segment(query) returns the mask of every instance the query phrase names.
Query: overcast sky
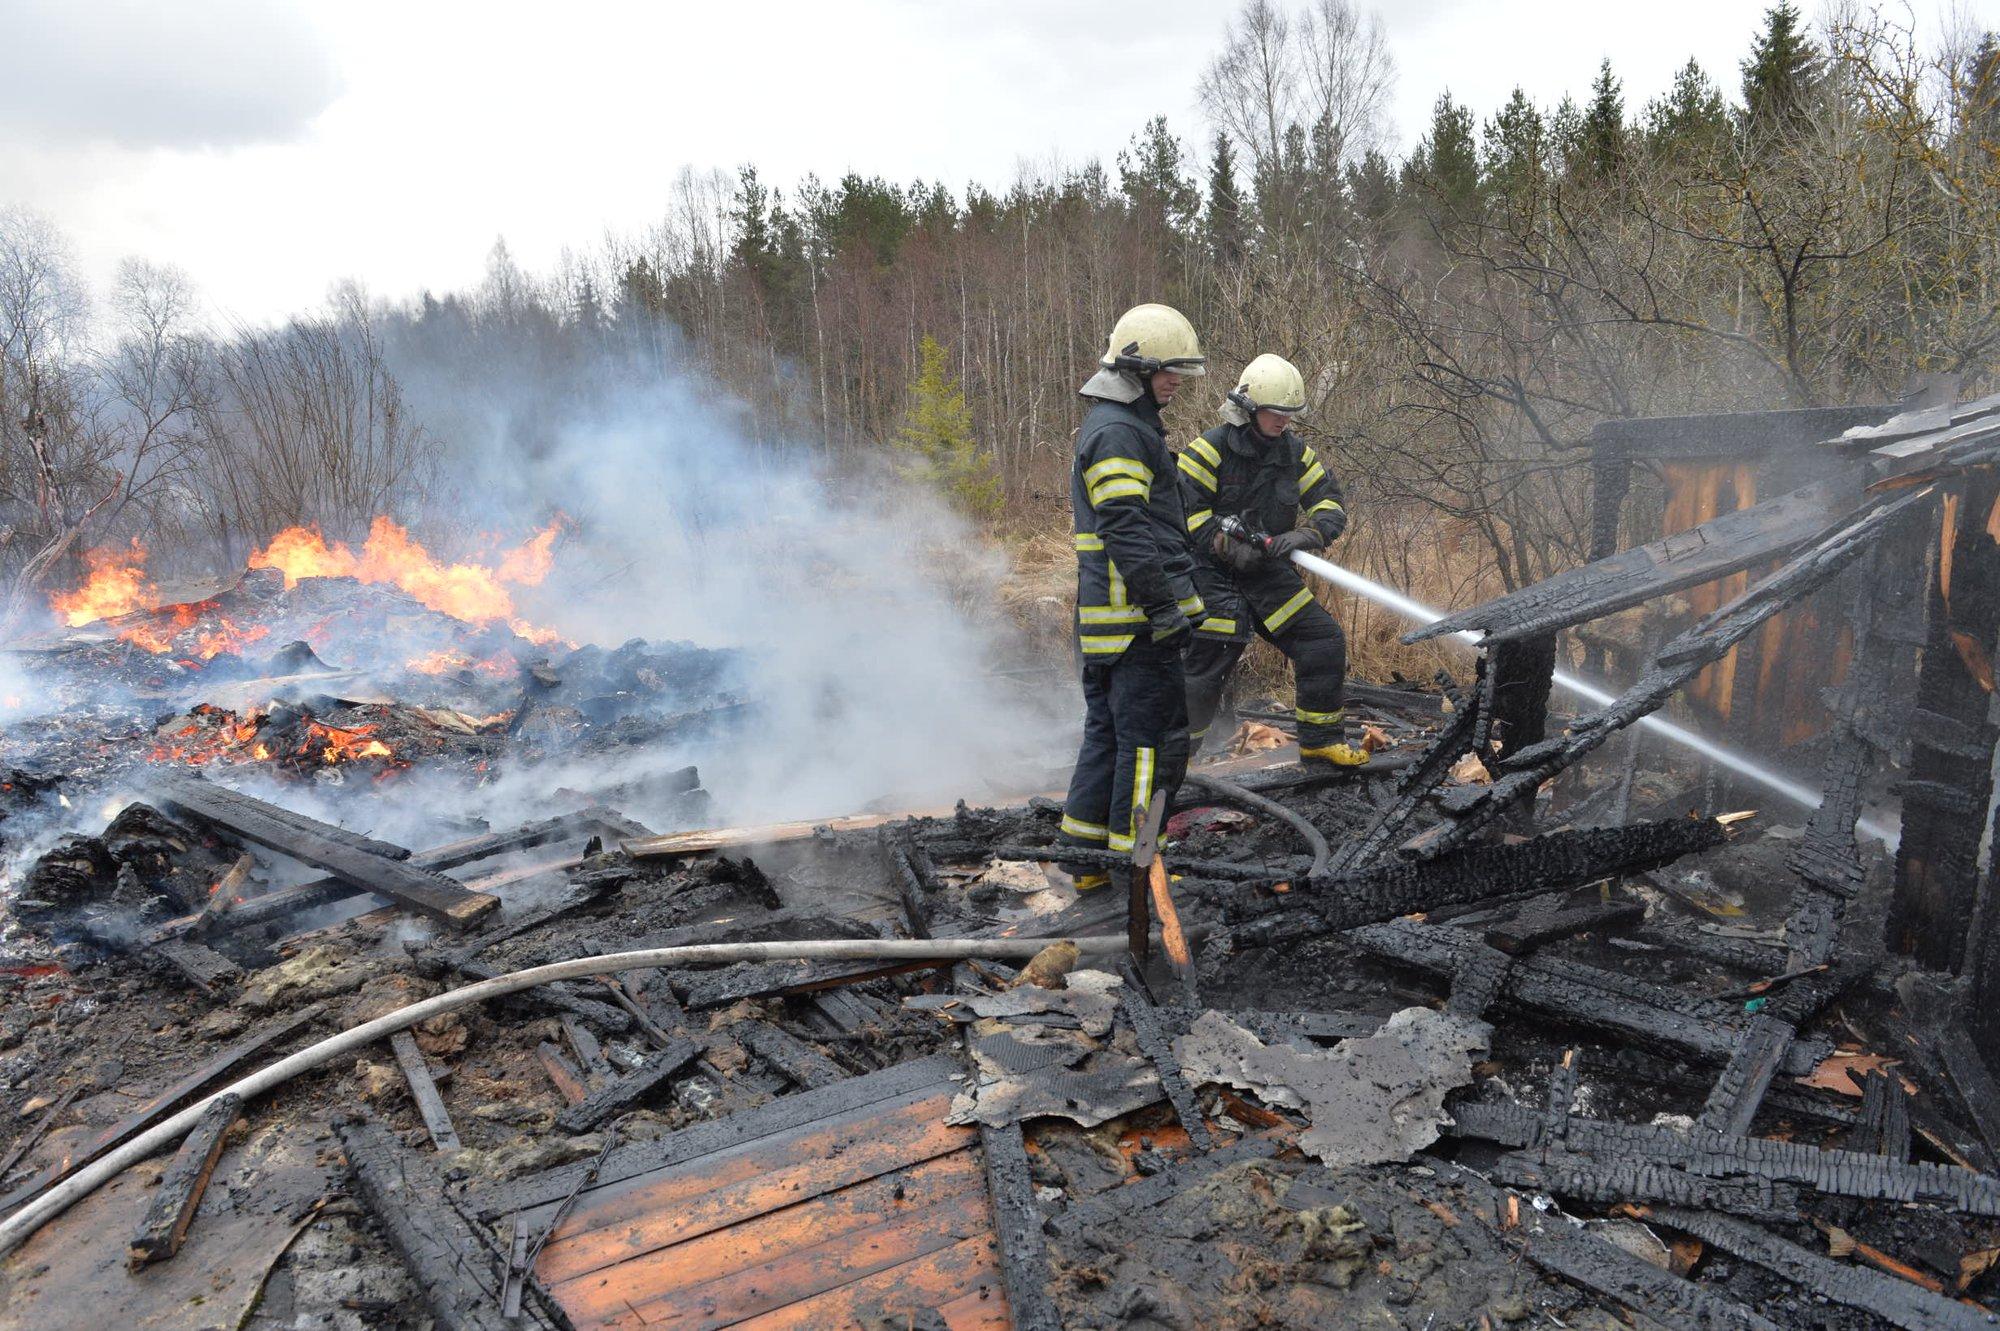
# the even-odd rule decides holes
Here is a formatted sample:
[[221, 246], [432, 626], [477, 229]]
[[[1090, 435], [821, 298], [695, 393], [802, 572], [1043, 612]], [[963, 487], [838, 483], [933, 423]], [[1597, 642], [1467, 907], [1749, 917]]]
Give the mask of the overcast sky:
[[[65, 229], [94, 281], [127, 254], [181, 265], [218, 313], [261, 321], [322, 300], [333, 281], [352, 276], [383, 296], [472, 284], [498, 235], [531, 270], [552, 267], [565, 245], [586, 250], [659, 217], [676, 170], [754, 163], [773, 182], [861, 173], [1004, 185], [1028, 162], [1109, 160], [1148, 116], [1164, 113], [1185, 139], [1206, 138], [1193, 89], [1235, 6], [1184, 0], [1118, 6], [1057, 0], [811, 0], [520, 3], [515, 0], [0, 0], [0, 204], [27, 204]], [[1586, 89], [1600, 58], [1610, 56], [1635, 111], [1692, 55], [1730, 91], [1766, 0], [1693, 0], [1641, 5], [1588, 0], [1406, 0], [1382, 8], [1398, 72], [1394, 127], [1403, 146], [1421, 134], [1436, 96], [1447, 87], [1484, 117], [1519, 83], [1542, 104]], [[2000, 0], [1959, 0], [1960, 13], [2000, 28]]]

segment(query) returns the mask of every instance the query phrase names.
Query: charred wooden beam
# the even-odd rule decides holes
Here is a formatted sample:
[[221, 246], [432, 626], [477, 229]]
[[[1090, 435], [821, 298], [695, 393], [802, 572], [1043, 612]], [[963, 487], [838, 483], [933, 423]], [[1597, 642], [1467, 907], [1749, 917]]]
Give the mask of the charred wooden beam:
[[[449, 1203], [444, 1178], [430, 1158], [402, 1148], [384, 1126], [371, 1119], [338, 1121], [333, 1125], [359, 1196], [407, 1267], [440, 1331], [518, 1331], [524, 1322], [503, 1316], [500, 1301], [504, 1275], [495, 1256], [468, 1221]], [[555, 1325], [531, 1303], [525, 1325], [551, 1329]]]
[[367, 839], [189, 774], [174, 772], [161, 775], [161, 798], [174, 809], [242, 838], [324, 870], [355, 887], [374, 891], [459, 929], [465, 927], [499, 905], [498, 897], [470, 891], [445, 876], [407, 864], [408, 851], [393, 857], [383, 851], [401, 849]]
[[1719, 1210], [1760, 1220], [1796, 1221], [1799, 1194], [1795, 1185], [1764, 1180], [1714, 1179], [1645, 1160], [1593, 1158], [1554, 1150], [1538, 1154], [1510, 1153], [1496, 1161], [1490, 1173], [1499, 1182], [1573, 1200], [1600, 1204], [1653, 1203]]
[[219, 1097], [200, 1115], [164, 1173], [129, 1246], [128, 1263], [133, 1269], [172, 1257], [180, 1250], [222, 1153], [226, 1135], [242, 1113], [243, 1098], [232, 1094]]
[[1488, 664], [1483, 655], [1478, 664], [1479, 684], [1457, 706], [1448, 723], [1398, 779], [1397, 798], [1386, 807], [1362, 835], [1335, 856], [1334, 867], [1340, 871], [1354, 871], [1370, 865], [1400, 841], [1410, 823], [1424, 807], [1434, 789], [1445, 780], [1458, 760], [1473, 749], [1482, 727], [1481, 707]]
[[1522, 914], [1484, 927], [1483, 936], [1488, 945], [1508, 954], [1520, 955], [1549, 942], [1637, 923], [1645, 916], [1643, 903], [1631, 900], [1609, 900], [1565, 906], [1546, 911]]
[[1135, 969], [1128, 964], [1126, 982], [1121, 988], [1120, 1006], [1133, 1030], [1140, 1049], [1153, 1065], [1178, 1120], [1198, 1151], [1208, 1151], [1213, 1142], [1191, 1088], [1173, 1051], [1173, 1045], [1157, 1011], [1141, 989]]
[[1239, 945], [1265, 945], [1349, 929], [1443, 906], [1481, 901], [1514, 892], [1560, 890], [1658, 866], [1726, 842], [1727, 830], [1712, 819], [1675, 819], [1617, 828], [1570, 829], [1548, 833], [1518, 844], [1470, 846], [1436, 858], [1413, 861], [1399, 860], [1343, 872], [1281, 896], [1244, 898], [1224, 908], [1225, 919], [1243, 924], [1235, 932]]
[[[1475, 1174], [1445, 1162], [1436, 1163], [1438, 1174], [1481, 1202], [1487, 1223], [1538, 1267], [1581, 1288], [1597, 1293], [1643, 1314], [1651, 1322], [1680, 1331], [1780, 1331], [1775, 1323], [1754, 1311], [1658, 1267], [1561, 1218], [1541, 1215], [1516, 1194], [1494, 1187]], [[1504, 1217], [1519, 1217], [1512, 1226]]]
[[325, 1003], [315, 1003], [272, 1022], [217, 1054], [143, 1104], [139, 1109], [102, 1131], [27, 1182], [0, 1199], [0, 1215], [7, 1212], [161, 1121], [206, 1087], [228, 1074], [249, 1058], [316, 1019], [324, 1011]]
[[166, 938], [153, 943], [146, 951], [146, 955], [164, 962], [176, 974], [204, 994], [215, 994], [217, 987], [241, 978], [243, 972], [237, 964], [203, 944], [187, 938]]
[[1756, 1263], [1821, 1297], [1868, 1312], [1908, 1331], [1989, 1331], [2000, 1323], [2000, 1316], [1937, 1294], [1909, 1282], [1830, 1260], [1742, 1221], [1680, 1208], [1662, 1207], [1651, 1212], [1660, 1222], [1690, 1234], [1741, 1259]]
[[1042, 1217], [1036, 1202], [1021, 1128], [1017, 1123], [999, 1127], [980, 1125], [982, 1152], [989, 1197], [992, 1205], [1002, 1279], [1007, 1294], [1009, 1321], [1014, 1331], [1061, 1331], [1064, 1324], [1049, 1291], [1052, 1278], [1042, 1235]]
[[[1501, 1004], [1542, 1012], [1585, 1029], [1602, 1031], [1662, 1051], [1716, 1065], [1727, 1064], [1743, 1034], [1743, 1023], [1734, 1008], [1691, 996], [1680, 991], [1575, 962], [1543, 956], [1521, 957], [1510, 969], [1500, 996]], [[1451, 975], [1477, 937], [1464, 931], [1399, 921], [1352, 930], [1347, 936], [1368, 952], [1440, 975]], [[1788, 1075], [1807, 1075], [1828, 1049], [1824, 1041], [1793, 1043], [1781, 1065]]]
[[1753, 1016], [1745, 1036], [1730, 1057], [1709, 1096], [1698, 1121], [1701, 1127], [1733, 1136], [1747, 1135], [1761, 1103], [1797, 1033], [1796, 1026], [1765, 1011]]
[[537, 1059], [557, 1091], [568, 1104], [573, 1106], [585, 1100], [590, 1095], [590, 1088], [581, 1070], [554, 1043], [543, 1041], [537, 1044], [536, 1053]]
[[847, 1079], [850, 1074], [832, 1060], [781, 1028], [764, 1021], [748, 1020], [733, 1024], [729, 1031], [744, 1048], [769, 1064], [801, 1089], [816, 1089]]
[[1439, 851], [1464, 843], [1552, 777], [1600, 746], [1618, 731], [1656, 710], [1705, 668], [1734, 648], [1774, 615], [1803, 599], [1865, 554], [1894, 529], [1895, 519], [1909, 508], [1932, 497], [1928, 487], [1880, 501], [1803, 550], [1782, 567], [1663, 647], [1639, 681], [1602, 710], [1576, 720], [1564, 734], [1523, 750], [1500, 762], [1500, 776], [1488, 787], [1456, 790], [1455, 820], [1432, 844]]
[[[1565, 1150], [1605, 1159], [1644, 1161], [1714, 1178], [1750, 1178], [1797, 1184], [1830, 1195], [1902, 1202], [1922, 1201], [1974, 1215], [2000, 1216], [2000, 1179], [1952, 1166], [1891, 1161], [1883, 1157], [1764, 1138], [1733, 1136], [1698, 1127], [1690, 1131], [1571, 1117], [1564, 1126], [1561, 1139]], [[1547, 1119], [1540, 1112], [1520, 1106], [1462, 1103], [1453, 1109], [1456, 1123], [1446, 1128], [1448, 1134], [1497, 1142], [1516, 1149], [1539, 1148], [1551, 1141]]]
[[459, 1150], [461, 1144], [428, 1065], [410, 1032], [405, 1030], [392, 1033], [390, 1043], [411, 1095], [436, 1150], [446, 1152]]
[[[633, 1019], [627, 1012], [613, 1005], [581, 997], [565, 981], [536, 986], [499, 1000], [503, 1002], [517, 1001], [533, 1006], [539, 1006], [578, 1017], [611, 1034], [624, 1034], [632, 1028]], [[495, 979], [500, 973], [497, 969], [479, 962], [468, 961], [452, 968], [473, 980]]]
[[557, 1116], [556, 1125], [567, 1131], [577, 1133], [589, 1131], [618, 1114], [634, 1108], [700, 1053], [700, 1047], [690, 1040], [682, 1040], [677, 1047], [655, 1053], [643, 1069], [620, 1077], [591, 1092], [584, 1100], [572, 1105]]
[[1818, 482], [1639, 547], [1617, 553], [1443, 619], [1406, 635], [1406, 641], [1419, 641], [1465, 630], [1484, 631], [1490, 644], [1552, 633], [1785, 556], [1839, 531], [1863, 503], [1871, 468], [1858, 460]]
[[1513, 965], [1513, 957], [1481, 942], [1474, 942], [1462, 950], [1452, 972], [1446, 1010], [1453, 1015], [1475, 1019], [1482, 1018], [1499, 994]]
[[1855, 1144], [1858, 1149], [1902, 1162], [1908, 1159], [1911, 1142], [1911, 1125], [1907, 1098], [1899, 1077], [1880, 1070], [1861, 1074], [1858, 1078], [1863, 1088], [1861, 1119]]

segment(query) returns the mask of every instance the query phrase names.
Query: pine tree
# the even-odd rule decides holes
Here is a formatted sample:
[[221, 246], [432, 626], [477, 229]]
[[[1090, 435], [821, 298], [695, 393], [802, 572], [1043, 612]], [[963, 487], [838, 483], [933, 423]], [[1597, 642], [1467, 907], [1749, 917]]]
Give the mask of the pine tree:
[[1707, 76], [1693, 57], [1677, 71], [1669, 92], [1649, 103], [1644, 114], [1644, 137], [1647, 150], [1655, 159], [1685, 161], [1708, 161], [1727, 145], [1729, 134], [1728, 107], [1720, 90]]
[[1809, 37], [1799, 13], [1788, 0], [1765, 12], [1765, 29], [1754, 44], [1751, 56], [1742, 63], [1742, 91], [1747, 123], [1754, 137], [1761, 138], [1796, 127], [1807, 116], [1825, 70], [1822, 55]]
[[1217, 262], [1230, 266], [1241, 261], [1247, 250], [1246, 230], [1241, 194], [1236, 180], [1234, 151], [1226, 134], [1219, 131], [1215, 134], [1212, 155], [1207, 178], [1207, 197], [1204, 221], [1211, 254]]
[[1583, 115], [1573, 168], [1581, 174], [1600, 178], [1614, 174], [1624, 165], [1626, 145], [1622, 89], [1607, 57], [1601, 63], [1599, 72], [1592, 85], [1592, 98]]
[[1120, 188], [1129, 206], [1144, 223], [1182, 236], [1191, 230], [1199, 210], [1200, 196], [1193, 183], [1183, 176], [1183, 151], [1179, 139], [1170, 132], [1165, 116], [1153, 117], [1118, 157]]
[[1474, 122], [1471, 109], [1456, 104], [1448, 91], [1442, 94], [1435, 105], [1431, 130], [1412, 155], [1406, 170], [1413, 183], [1426, 188], [1450, 216], [1468, 217], [1477, 204], [1479, 191], [1479, 164], [1473, 130]]
[[947, 351], [928, 333], [921, 340], [919, 376], [910, 386], [908, 404], [892, 446], [902, 455], [899, 464], [904, 474], [940, 490], [960, 509], [973, 517], [988, 518], [998, 513], [1003, 495], [991, 453], [979, 446], [973, 436], [972, 418], [959, 381], [950, 372]]
[[1484, 128], [1485, 173], [1490, 185], [1518, 208], [1530, 204], [1544, 177], [1548, 160], [1547, 128], [1541, 114], [1518, 85], [1505, 106]]

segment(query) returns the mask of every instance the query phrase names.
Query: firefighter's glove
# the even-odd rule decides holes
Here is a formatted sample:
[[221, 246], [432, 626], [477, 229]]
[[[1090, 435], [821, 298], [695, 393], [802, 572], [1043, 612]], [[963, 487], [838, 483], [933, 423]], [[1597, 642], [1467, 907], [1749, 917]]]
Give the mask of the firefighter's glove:
[[1218, 531], [1211, 541], [1211, 550], [1217, 562], [1224, 568], [1237, 573], [1247, 572], [1262, 562], [1263, 554], [1250, 544], [1232, 538]]
[[1336, 505], [1317, 521], [1327, 542], [1337, 539], [1345, 532], [1348, 524], [1348, 514], [1344, 507]]
[[1192, 641], [1192, 622], [1176, 605], [1170, 605], [1149, 614], [1152, 642], [1157, 646], [1165, 647], [1177, 653], [1185, 653]]
[[1277, 535], [1271, 542], [1268, 551], [1271, 558], [1280, 562], [1289, 562], [1291, 555], [1297, 552], [1319, 553], [1324, 547], [1324, 541], [1319, 532], [1309, 528], [1300, 528]]

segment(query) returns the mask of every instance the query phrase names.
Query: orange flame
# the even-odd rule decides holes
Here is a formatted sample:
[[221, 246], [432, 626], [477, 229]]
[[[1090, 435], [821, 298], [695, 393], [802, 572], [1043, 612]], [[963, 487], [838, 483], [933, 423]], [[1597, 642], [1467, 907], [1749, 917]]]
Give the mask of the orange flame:
[[147, 552], [135, 537], [128, 548], [98, 547], [87, 550], [83, 557], [89, 575], [82, 586], [66, 593], [55, 593], [48, 598], [51, 608], [71, 628], [152, 606], [156, 601], [156, 590], [143, 574]]
[[476, 562], [448, 563], [438, 560], [402, 526], [385, 516], [376, 517], [360, 553], [340, 541], [329, 542], [316, 530], [294, 526], [276, 535], [266, 547], [250, 556], [250, 567], [274, 567], [284, 572], [287, 588], [311, 577], [353, 577], [365, 583], [394, 585], [428, 607], [475, 624], [507, 619], [517, 632], [532, 627], [516, 621], [509, 585], [532, 586], [544, 580], [552, 563], [552, 546], [561, 524], [553, 522], [525, 544], [504, 554], [496, 567]]
[[322, 762], [329, 765], [365, 758], [393, 758], [393, 750], [383, 741], [371, 737], [375, 729], [373, 725], [363, 725], [345, 729], [314, 721], [309, 723], [307, 729], [310, 736], [323, 742], [325, 746], [320, 756]]

